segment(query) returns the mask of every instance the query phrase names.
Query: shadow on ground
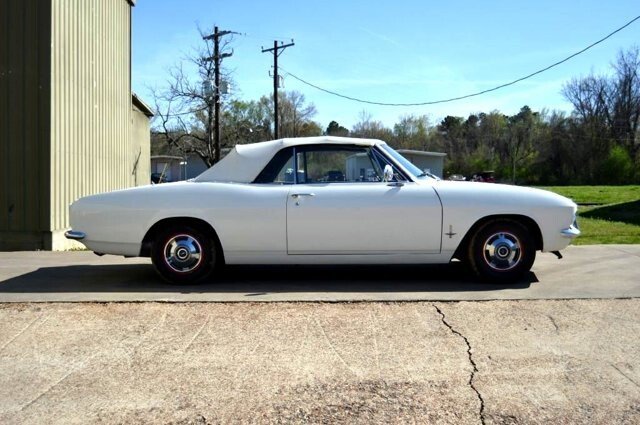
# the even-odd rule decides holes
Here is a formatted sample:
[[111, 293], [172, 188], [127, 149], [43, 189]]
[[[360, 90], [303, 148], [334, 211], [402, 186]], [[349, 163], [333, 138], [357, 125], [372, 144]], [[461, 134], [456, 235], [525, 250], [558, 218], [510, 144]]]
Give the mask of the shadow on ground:
[[499, 289], [525, 289], [538, 281], [534, 273], [530, 272], [522, 280], [506, 285], [499, 285], [480, 282], [459, 263], [443, 265], [328, 266], [227, 266], [221, 269], [217, 276], [197, 285], [179, 286], [166, 283], [158, 278], [151, 265], [142, 264], [122, 265], [89, 265], [50, 267], [44, 268], [0, 282], [0, 293], [52, 293], [139, 292], [212, 293], [245, 293], [248, 297], [272, 293], [303, 292], [423, 292], [466, 291], [489, 291]]
[[612, 221], [624, 222], [629, 224], [640, 225], [640, 200], [635, 201], [610, 205], [596, 208], [580, 213], [582, 217], [601, 219]]

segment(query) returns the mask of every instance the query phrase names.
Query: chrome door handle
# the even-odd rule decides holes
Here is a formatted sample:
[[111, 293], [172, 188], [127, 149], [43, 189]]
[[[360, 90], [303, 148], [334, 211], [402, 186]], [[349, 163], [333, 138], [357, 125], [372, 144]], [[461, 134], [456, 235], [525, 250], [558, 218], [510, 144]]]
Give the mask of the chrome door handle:
[[295, 205], [298, 206], [300, 205], [300, 198], [305, 196], [312, 197], [316, 195], [313, 193], [295, 193], [290, 195], [295, 199]]

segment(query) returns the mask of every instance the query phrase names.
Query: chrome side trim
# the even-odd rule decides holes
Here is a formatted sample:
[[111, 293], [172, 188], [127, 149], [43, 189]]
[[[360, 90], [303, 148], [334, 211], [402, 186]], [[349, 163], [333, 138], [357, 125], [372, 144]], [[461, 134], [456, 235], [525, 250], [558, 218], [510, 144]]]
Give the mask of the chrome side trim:
[[580, 230], [576, 227], [572, 225], [570, 227], [561, 231], [562, 236], [564, 237], [573, 239], [581, 234]]
[[81, 240], [85, 238], [86, 234], [84, 232], [69, 230], [64, 233], [64, 235], [67, 239], [76, 240]]

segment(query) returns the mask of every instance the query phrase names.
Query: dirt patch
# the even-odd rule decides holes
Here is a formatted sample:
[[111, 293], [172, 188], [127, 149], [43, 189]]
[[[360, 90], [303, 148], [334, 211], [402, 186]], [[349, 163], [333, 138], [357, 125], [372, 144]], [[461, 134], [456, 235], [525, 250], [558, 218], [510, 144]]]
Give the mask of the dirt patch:
[[461, 422], [470, 423], [476, 420], [472, 412], [459, 413], [451, 398], [446, 397], [447, 392], [446, 383], [420, 384], [409, 382], [364, 381], [355, 383], [303, 385], [280, 392], [276, 395], [283, 400], [260, 413], [260, 420], [270, 423], [390, 423], [407, 424], [418, 418], [429, 423], [442, 423], [454, 419]]

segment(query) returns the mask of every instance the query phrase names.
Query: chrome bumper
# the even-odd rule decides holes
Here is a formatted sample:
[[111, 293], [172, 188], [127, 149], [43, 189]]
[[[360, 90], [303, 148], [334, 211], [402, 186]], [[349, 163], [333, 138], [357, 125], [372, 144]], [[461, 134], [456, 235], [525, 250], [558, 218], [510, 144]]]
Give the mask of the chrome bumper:
[[67, 239], [76, 240], [81, 240], [85, 238], [86, 234], [84, 232], [69, 230], [64, 233], [64, 235]]
[[572, 239], [580, 235], [581, 233], [579, 229], [573, 225], [570, 226], [570, 227], [561, 231], [562, 236], [566, 238], [570, 238]]

